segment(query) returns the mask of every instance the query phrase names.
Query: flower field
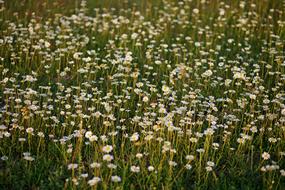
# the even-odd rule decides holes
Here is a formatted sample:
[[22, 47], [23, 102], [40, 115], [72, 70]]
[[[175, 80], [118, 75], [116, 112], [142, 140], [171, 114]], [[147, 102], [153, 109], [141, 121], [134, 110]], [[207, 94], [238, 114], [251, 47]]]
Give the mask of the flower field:
[[285, 189], [285, 0], [279, 0], [147, 0], [0, 0], [0, 189], [117, 189], [149, 189], [166, 190], [173, 189], [278, 190]]

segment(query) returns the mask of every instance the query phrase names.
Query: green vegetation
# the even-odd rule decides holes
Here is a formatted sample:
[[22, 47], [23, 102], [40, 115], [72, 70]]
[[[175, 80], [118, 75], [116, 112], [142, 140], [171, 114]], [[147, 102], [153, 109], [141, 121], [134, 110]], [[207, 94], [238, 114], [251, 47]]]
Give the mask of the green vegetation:
[[229, 190], [240, 189], [285, 189], [285, 0], [271, 0], [230, 1], [222, 0], [128, 0], [87, 0], [0, 0], [0, 185], [0, 189], [221, 189]]

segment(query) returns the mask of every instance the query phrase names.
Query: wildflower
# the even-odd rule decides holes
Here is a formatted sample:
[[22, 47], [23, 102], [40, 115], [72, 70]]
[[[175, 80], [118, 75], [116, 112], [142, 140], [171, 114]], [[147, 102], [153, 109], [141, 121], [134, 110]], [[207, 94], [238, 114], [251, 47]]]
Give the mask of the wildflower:
[[101, 178], [99, 177], [93, 177], [92, 179], [88, 181], [88, 183], [90, 186], [94, 186], [95, 185], [101, 181]]
[[93, 135], [89, 137], [89, 141], [91, 142], [99, 140], [97, 139], [99, 138], [95, 135]]
[[103, 147], [102, 150], [102, 151], [106, 153], [110, 153], [113, 149], [114, 148], [110, 145], [107, 145]]
[[8, 128], [4, 125], [0, 125], [0, 130], [4, 130]]
[[186, 160], [192, 161], [193, 159], [194, 161], [194, 156], [192, 155], [186, 155]]
[[164, 94], [164, 95], [168, 95], [170, 92], [170, 88], [168, 86], [164, 85], [162, 86], [162, 90]]
[[171, 166], [175, 166], [173, 167], [177, 166], [177, 163], [173, 161], [169, 161], [169, 165]]
[[139, 173], [140, 171], [140, 167], [138, 166], [131, 166], [130, 170], [132, 171], [130, 172]]
[[249, 95], [250, 99], [255, 100], [256, 99], [256, 95], [252, 94]]
[[67, 149], [67, 153], [72, 153], [73, 149], [72, 147]]
[[[195, 47], [200, 47], [201, 45], [201, 43], [200, 42], [196, 42], [194, 43]], [[197, 8], [196, 10], [198, 10]]]
[[28, 134], [32, 134], [34, 130], [34, 129], [30, 127], [31, 128], [27, 128], [26, 131]]
[[24, 156], [24, 159], [28, 161], [34, 161], [35, 159], [31, 156]]
[[201, 148], [196, 150], [196, 151], [200, 153], [204, 153], [205, 151], [205, 150]]
[[204, 132], [204, 134], [209, 136], [213, 135], [215, 131], [211, 128], [207, 128]]
[[42, 138], [45, 136], [43, 132], [38, 132], [38, 134], [37, 135]]
[[6, 161], [4, 160], [8, 160], [8, 157], [7, 156], [3, 156], [2, 155], [1, 160]]
[[189, 170], [192, 168], [192, 165], [188, 164], [186, 164], [185, 167], [188, 171]]
[[94, 168], [100, 168], [101, 166], [101, 164], [96, 162], [93, 163], [89, 165], [91, 166], [89, 167]]
[[74, 163], [76, 164], [72, 163], [68, 165], [68, 170], [72, 170], [78, 168], [78, 164]]
[[81, 52], [77, 52], [73, 54], [73, 58], [77, 60], [81, 59], [80, 58], [80, 54], [81, 55], [83, 54]]
[[24, 138], [19, 138], [18, 141], [21, 142], [25, 142], [27, 140]]
[[106, 166], [111, 169], [116, 169], [118, 167], [114, 164], [110, 163]]
[[207, 165], [211, 167], [215, 166], [215, 163], [211, 161], [209, 161], [208, 160]]
[[236, 79], [238, 79], [245, 80], [245, 76], [244, 73], [238, 72], [234, 73], [234, 74], [233, 78]]
[[262, 157], [265, 161], [266, 160], [270, 159], [270, 154], [266, 152], [264, 152], [262, 153]]
[[90, 138], [92, 136], [92, 132], [91, 131], [87, 131], [85, 134], [86, 139], [87, 138]]
[[281, 176], [285, 176], [285, 170], [281, 169], [283, 170], [280, 170]]
[[112, 176], [111, 179], [112, 182], [121, 182], [121, 177], [120, 177], [116, 175], [117, 176]]
[[281, 114], [284, 116], [285, 116], [285, 108], [281, 110]]
[[266, 168], [263, 166], [259, 169], [263, 172], [266, 172]]
[[194, 7], [193, 12], [194, 14], [198, 14], [199, 13], [199, 9], [195, 8]]
[[25, 81], [32, 82], [37, 81], [37, 79], [30, 75], [26, 75]]
[[204, 77], [208, 77], [212, 76], [213, 72], [210, 70], [205, 71], [202, 75]]
[[152, 166], [148, 166], [148, 171], [151, 171], [149, 172], [154, 171], [154, 167]]
[[210, 166], [206, 166], [205, 168], [207, 172], [209, 172], [213, 170], [214, 169]]
[[105, 154], [103, 157], [104, 162], [105, 161], [108, 161], [109, 162], [113, 160], [113, 156], [109, 154]]
[[226, 79], [225, 82], [225, 86], [229, 87], [231, 82], [233, 81], [229, 79]]
[[134, 133], [130, 138], [131, 141], [136, 141], [140, 138], [139, 137], [138, 133]]
[[143, 97], [143, 102], [145, 102], [145, 103], [149, 101], [149, 98], [146, 96]]
[[136, 155], [136, 159], [137, 158], [139, 159], [143, 157], [143, 154], [139, 153], [137, 153]]
[[45, 41], [44, 44], [45, 47], [48, 48], [49, 48], [51, 44], [47, 41]]
[[88, 176], [88, 174], [86, 173], [79, 175], [83, 178], [87, 178]]

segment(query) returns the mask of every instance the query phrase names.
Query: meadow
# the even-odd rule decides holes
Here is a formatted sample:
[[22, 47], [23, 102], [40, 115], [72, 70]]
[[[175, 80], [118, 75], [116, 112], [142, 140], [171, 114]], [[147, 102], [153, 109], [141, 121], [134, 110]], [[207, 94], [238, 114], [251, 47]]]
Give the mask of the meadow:
[[0, 189], [18, 190], [65, 189], [147, 189], [168, 190], [172, 189], [279, 190], [285, 189], [285, 0], [279, 0], [83, 0], [0, 0]]

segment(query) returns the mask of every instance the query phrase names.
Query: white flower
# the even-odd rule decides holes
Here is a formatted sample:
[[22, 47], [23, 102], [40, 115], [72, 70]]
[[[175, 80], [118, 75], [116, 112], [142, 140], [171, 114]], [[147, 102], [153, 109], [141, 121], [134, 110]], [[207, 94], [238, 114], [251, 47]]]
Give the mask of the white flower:
[[30, 75], [26, 75], [25, 81], [32, 82], [37, 81], [37, 79]]
[[130, 141], [136, 141], [140, 138], [139, 137], [138, 133], [134, 133], [130, 138]]
[[262, 153], [262, 157], [265, 161], [266, 160], [270, 159], [270, 154], [266, 152], [264, 152]]
[[112, 182], [121, 182], [121, 177], [120, 177], [116, 175], [117, 176], [112, 176], [111, 179]]
[[81, 175], [82, 178], [87, 178], [88, 176], [88, 174], [86, 173], [82, 174]]
[[208, 77], [212, 76], [213, 72], [210, 70], [205, 71], [202, 75], [204, 77]]
[[187, 160], [191, 161], [194, 160], [194, 156], [192, 155], [187, 155], [186, 157], [186, 161]]
[[206, 168], [206, 172], [207, 171], [209, 172], [213, 170], [211, 166], [207, 166]]
[[139, 153], [137, 153], [136, 155], [136, 159], [137, 158], [139, 159], [143, 157], [143, 154]]
[[166, 113], [167, 112], [165, 108], [163, 107], [162, 106], [159, 110], [159, 113]]
[[44, 44], [46, 48], [49, 48], [51, 44], [47, 41], [45, 41]]
[[148, 166], [148, 171], [151, 171], [149, 172], [154, 171], [155, 168], [152, 166]]
[[106, 166], [111, 169], [116, 169], [117, 167], [117, 165], [111, 163]]
[[200, 42], [196, 42], [194, 43], [195, 47], [200, 47], [201, 45], [201, 43]]
[[281, 169], [283, 170], [280, 170], [281, 176], [285, 176], [285, 170]]
[[38, 132], [38, 134], [37, 135], [42, 138], [45, 136], [43, 132]]
[[266, 172], [266, 168], [263, 166], [259, 169], [263, 172]]
[[225, 82], [225, 86], [229, 87], [231, 82], [233, 81], [229, 79], [226, 79]]
[[91, 131], [87, 131], [85, 134], [86, 139], [87, 138], [90, 138], [92, 136], [92, 132]]
[[188, 171], [189, 170], [192, 168], [192, 165], [188, 164], [186, 164], [185, 167]]
[[131, 35], [131, 39], [133, 39], [133, 40], [137, 38], [138, 37], [138, 33], [134, 33]]
[[73, 149], [74, 148], [68, 148], [67, 151], [67, 153], [72, 153]]
[[101, 166], [101, 164], [96, 162], [92, 163], [90, 165], [91, 168], [100, 168]]
[[32, 134], [34, 130], [33, 128], [27, 128], [26, 131], [27, 133]]
[[19, 138], [19, 140], [18, 138], [19, 142], [25, 142], [27, 140], [24, 138]]
[[97, 141], [98, 139], [99, 138], [95, 135], [92, 135], [89, 139], [90, 142]]
[[194, 14], [198, 14], [199, 13], [199, 9], [195, 8], [194, 7], [193, 12]]
[[31, 156], [24, 156], [24, 159], [28, 161], [34, 161], [35, 159]]
[[139, 173], [140, 171], [140, 167], [138, 166], [131, 166], [130, 170], [135, 173]]
[[0, 130], [4, 130], [8, 128], [4, 125], [0, 125]]
[[83, 54], [81, 52], [77, 52], [73, 54], [73, 58], [77, 60], [81, 59], [80, 58], [80, 54], [81, 55]]
[[109, 154], [105, 154], [103, 157], [104, 162], [105, 161], [108, 161], [109, 162], [113, 160], [113, 156]]
[[157, 65], [161, 65], [163, 63], [159, 60], [156, 60], [155, 63]]
[[162, 89], [163, 93], [166, 95], [170, 93], [170, 88], [168, 86], [164, 85], [163, 84]]
[[196, 150], [196, 151], [200, 153], [201, 153], [205, 152], [205, 150], [201, 148]]
[[2, 155], [1, 160], [6, 161], [4, 160], [8, 160], [8, 157], [7, 156], [3, 156]]
[[144, 139], [147, 141], [151, 141], [149, 140], [153, 139], [153, 135], [147, 135]]
[[68, 165], [68, 170], [74, 169], [78, 168], [78, 164], [74, 164], [72, 163]]
[[110, 153], [113, 149], [114, 148], [110, 145], [107, 145], [103, 147], [102, 150], [102, 151], [106, 153]]
[[285, 116], [285, 108], [281, 110], [281, 114], [284, 116]]
[[204, 132], [205, 135], [209, 135], [209, 136], [213, 135], [215, 131], [211, 128], [207, 128]]
[[101, 178], [97, 177], [93, 177], [92, 179], [88, 181], [88, 184], [91, 186], [93, 186], [101, 181]]
[[177, 166], [177, 163], [174, 161], [169, 161], [169, 165], [171, 166], [175, 166], [173, 167]]
[[211, 161], [209, 161], [208, 160], [207, 165], [211, 167], [215, 166], [215, 163]]
[[256, 99], [256, 95], [252, 94], [249, 95], [250, 99], [255, 100]]
[[145, 103], [149, 101], [149, 98], [146, 96], [143, 97], [143, 102], [145, 102]]
[[32, 154], [29, 152], [23, 152], [23, 155], [26, 156], [30, 156]]
[[236, 74], [235, 72], [233, 78], [236, 79], [238, 79], [245, 80], [245, 76], [244, 73], [240, 72], [236, 72]]

